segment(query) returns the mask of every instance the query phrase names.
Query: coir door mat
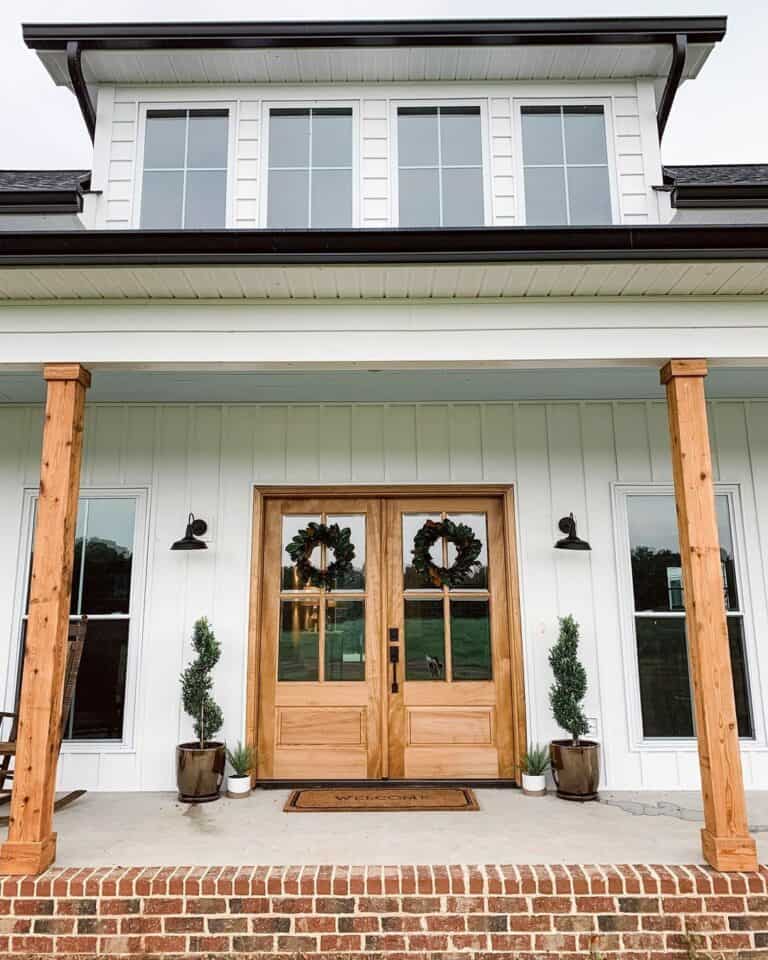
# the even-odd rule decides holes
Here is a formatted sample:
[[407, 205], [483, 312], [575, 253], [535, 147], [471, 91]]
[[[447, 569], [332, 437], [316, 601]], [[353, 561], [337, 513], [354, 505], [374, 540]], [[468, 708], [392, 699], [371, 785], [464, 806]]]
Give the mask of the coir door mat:
[[377, 786], [350, 789], [342, 788], [307, 788], [292, 791], [284, 808], [284, 812], [355, 812], [412, 811], [442, 811], [479, 810], [479, 804], [472, 789], [461, 787], [438, 787], [415, 788], [392, 786]]

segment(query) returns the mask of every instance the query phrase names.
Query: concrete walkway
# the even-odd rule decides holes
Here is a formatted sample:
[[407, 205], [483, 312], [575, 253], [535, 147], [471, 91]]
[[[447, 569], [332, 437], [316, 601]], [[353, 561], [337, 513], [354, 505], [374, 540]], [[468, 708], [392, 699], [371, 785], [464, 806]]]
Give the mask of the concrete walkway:
[[[572, 804], [553, 797], [527, 798], [519, 790], [476, 790], [481, 809], [477, 812], [439, 813], [353, 813], [285, 814], [282, 810], [288, 791], [256, 791], [246, 800], [222, 800], [194, 807], [178, 803], [172, 793], [90, 793], [56, 815], [59, 866], [260, 864], [535, 863], [701, 863], [698, 823], [691, 817], [643, 814], [637, 807], [628, 811], [613, 803], [671, 803], [693, 812], [696, 794], [605, 794], [610, 803]], [[750, 795], [749, 802], [763, 824], [768, 824], [768, 793]], [[768, 833], [756, 834], [761, 861], [768, 859]]]

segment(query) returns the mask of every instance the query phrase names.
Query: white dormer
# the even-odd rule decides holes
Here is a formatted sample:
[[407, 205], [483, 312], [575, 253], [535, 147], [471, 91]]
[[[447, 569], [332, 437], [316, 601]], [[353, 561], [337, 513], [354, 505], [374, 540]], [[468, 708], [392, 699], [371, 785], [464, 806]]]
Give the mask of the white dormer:
[[295, 229], [653, 224], [669, 218], [655, 189], [663, 183], [659, 142], [678, 83], [695, 76], [726, 28], [723, 17], [564, 20], [226, 24], [86, 24], [25, 26], [25, 36], [57, 83], [73, 87], [95, 138], [92, 190], [100, 192], [90, 223], [95, 227], [190, 229], [221, 228]]

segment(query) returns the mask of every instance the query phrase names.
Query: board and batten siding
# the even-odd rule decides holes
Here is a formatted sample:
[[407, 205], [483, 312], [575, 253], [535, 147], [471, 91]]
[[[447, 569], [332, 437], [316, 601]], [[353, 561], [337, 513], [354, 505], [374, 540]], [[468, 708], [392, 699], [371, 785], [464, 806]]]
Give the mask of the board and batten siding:
[[519, 83], [334, 85], [232, 85], [103, 86], [99, 88], [92, 189], [103, 192], [95, 206], [95, 227], [125, 229], [139, 225], [138, 197], [142, 163], [142, 107], [204, 104], [228, 105], [232, 112], [231, 174], [227, 226], [249, 228], [264, 226], [265, 128], [267, 103], [294, 101], [301, 104], [340, 101], [352, 104], [356, 114], [359, 208], [357, 223], [365, 227], [387, 227], [396, 224], [397, 215], [393, 207], [394, 156], [392, 139], [396, 104], [407, 100], [443, 102], [457, 99], [480, 103], [486, 115], [486, 188], [489, 193], [491, 224], [502, 226], [520, 225], [523, 215], [519, 129], [519, 107], [522, 102], [543, 101], [555, 103], [585, 100], [605, 103], [609, 159], [613, 167], [618, 222], [629, 224], [658, 222], [659, 210], [652, 186], [663, 181], [651, 81], [556, 82], [536, 83], [528, 81]]
[[[224, 735], [230, 743], [243, 735], [246, 670], [252, 488], [257, 484], [434, 483], [511, 483], [515, 487], [529, 737], [543, 741], [559, 734], [551, 718], [547, 696], [551, 678], [547, 654], [557, 632], [557, 616], [572, 613], [582, 627], [582, 654], [590, 681], [586, 714], [596, 719], [604, 753], [605, 788], [695, 788], [699, 782], [695, 744], [640, 746], [632, 743], [627, 657], [631, 648], [620, 606], [612, 483], [672, 482], [665, 404], [653, 401], [547, 403], [310, 405], [94, 404], [87, 408], [82, 483], [83, 491], [118, 487], [147, 490], [146, 552], [136, 558], [136, 570], [145, 569], [137, 632], [135, 702], [127, 705], [129, 743], [113, 746], [65, 745], [60, 768], [61, 787], [109, 790], [162, 790], [174, 787], [174, 744], [190, 736], [190, 723], [181, 710], [177, 675], [191, 654], [189, 639], [194, 619], [207, 614], [223, 646], [215, 676], [216, 695], [225, 713]], [[715, 401], [710, 410], [716, 480], [738, 485], [741, 513], [735, 534], [744, 537], [742, 587], [754, 635], [763, 636], [767, 629], [766, 586], [768, 554], [768, 401]], [[5, 506], [0, 533], [0, 686], [10, 707], [24, 554], [22, 511], [24, 490], [37, 487], [42, 413], [40, 407], [0, 405], [0, 500]], [[194, 554], [172, 553], [168, 546], [182, 534], [188, 509], [209, 521], [209, 551]], [[763, 740], [743, 745], [746, 786], [768, 789], [768, 753]], [[558, 518], [573, 511], [591, 554], [554, 551]], [[765, 691], [767, 665], [758, 649], [750, 664], [755, 694]], [[764, 739], [763, 695], [754, 696], [755, 724]]]

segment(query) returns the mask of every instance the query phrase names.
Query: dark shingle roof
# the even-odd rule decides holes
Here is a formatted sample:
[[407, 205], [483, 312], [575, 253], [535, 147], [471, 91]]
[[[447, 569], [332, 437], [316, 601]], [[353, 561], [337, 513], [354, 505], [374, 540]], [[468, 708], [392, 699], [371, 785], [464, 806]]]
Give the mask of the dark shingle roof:
[[84, 170], [0, 170], [0, 193], [39, 192], [79, 191], [85, 186], [84, 182], [90, 175], [90, 171]]
[[725, 186], [756, 186], [768, 184], [768, 164], [713, 164], [709, 165], [681, 165], [667, 166], [663, 168], [665, 180], [675, 185], [706, 186], [720, 185]]

